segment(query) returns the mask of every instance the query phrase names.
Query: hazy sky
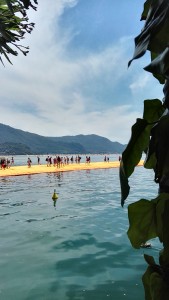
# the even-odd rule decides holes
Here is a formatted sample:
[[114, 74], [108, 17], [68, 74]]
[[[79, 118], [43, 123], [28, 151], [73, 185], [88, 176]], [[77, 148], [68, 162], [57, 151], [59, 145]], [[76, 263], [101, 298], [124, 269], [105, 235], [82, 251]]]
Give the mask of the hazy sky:
[[134, 37], [139, 34], [144, 23], [139, 21], [143, 7], [144, 1], [122, 0], [40, 0], [37, 12], [30, 11], [30, 21], [37, 23], [31, 35], [27, 34], [23, 44], [30, 46], [30, 51], [26, 58], [21, 53], [16, 58], [11, 56], [13, 67], [5, 60], [5, 68], [0, 64], [1, 87], [0, 92], [0, 122], [15, 128], [46, 136], [58, 136], [84, 134], [97, 134], [108, 138], [112, 141], [118, 141], [122, 143], [127, 143], [130, 137], [131, 127], [138, 117], [142, 117], [143, 105], [143, 99], [163, 98], [162, 86], [149, 74], [142, 69], [149, 61], [148, 55], [138, 60], [134, 61], [129, 69], [127, 67], [128, 61], [132, 58], [134, 50]]

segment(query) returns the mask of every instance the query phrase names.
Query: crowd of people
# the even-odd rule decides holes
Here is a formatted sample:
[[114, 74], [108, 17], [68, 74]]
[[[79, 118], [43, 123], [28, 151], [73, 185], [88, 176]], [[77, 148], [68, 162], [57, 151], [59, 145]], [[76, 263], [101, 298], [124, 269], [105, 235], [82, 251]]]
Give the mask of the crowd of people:
[[[66, 165], [68, 165], [70, 163], [80, 163], [81, 161], [81, 156], [78, 155], [74, 157], [75, 156], [68, 157], [70, 156], [61, 156], [57, 155], [54, 157], [48, 155], [45, 160], [48, 168], [49, 167], [53, 165], [53, 166], [60, 167]], [[86, 156], [85, 162], [88, 164], [91, 162], [91, 158], [90, 156]], [[104, 156], [104, 162], [109, 162], [109, 158], [108, 156]], [[37, 158], [38, 160], [38, 165], [41, 164], [39, 155]], [[30, 163], [30, 159], [28, 159], [28, 166], [30, 166], [29, 163]]]
[[[81, 161], [81, 157], [80, 155], [74, 156], [63, 156], [57, 155], [54, 157], [48, 155], [45, 160], [46, 162], [47, 167], [54, 166], [59, 168], [70, 163], [78, 163], [78, 165]], [[14, 165], [14, 159], [13, 157], [10, 159], [3, 157], [1, 157], [0, 160], [0, 168], [3, 169], [9, 168], [12, 165]], [[85, 163], [89, 164], [91, 162], [91, 158], [90, 156], [86, 156], [85, 159]], [[30, 168], [32, 164], [32, 162], [30, 157], [28, 157], [27, 162], [28, 167]], [[105, 162], [109, 162], [109, 158], [106, 154], [103, 158], [104, 163]], [[40, 156], [37, 156], [37, 164], [40, 165], [41, 165], [41, 161]], [[121, 160], [121, 156], [119, 156], [119, 161]]]
[[[54, 165], [52, 166], [57, 166], [58, 168], [62, 166], [67, 165], [70, 163], [80, 163], [81, 159], [81, 157], [79, 155], [74, 158], [72, 155], [71, 157], [65, 156], [64, 157], [57, 155], [59, 156], [57, 156], [53, 158], [51, 156], [47, 156], [46, 160], [47, 166], [48, 167]], [[39, 165], [39, 162], [38, 163]]]
[[3, 169], [9, 168], [11, 165], [14, 165], [14, 159], [12, 156], [11, 160], [8, 158], [3, 157], [1, 158], [0, 159], [0, 168]]

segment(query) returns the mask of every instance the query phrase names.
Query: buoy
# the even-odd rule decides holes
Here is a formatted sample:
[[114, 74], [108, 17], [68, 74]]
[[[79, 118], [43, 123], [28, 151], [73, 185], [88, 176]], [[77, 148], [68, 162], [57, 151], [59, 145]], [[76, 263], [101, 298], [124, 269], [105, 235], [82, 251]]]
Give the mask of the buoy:
[[53, 200], [57, 200], [58, 198], [58, 196], [56, 192], [56, 189], [54, 189], [54, 192], [52, 198]]

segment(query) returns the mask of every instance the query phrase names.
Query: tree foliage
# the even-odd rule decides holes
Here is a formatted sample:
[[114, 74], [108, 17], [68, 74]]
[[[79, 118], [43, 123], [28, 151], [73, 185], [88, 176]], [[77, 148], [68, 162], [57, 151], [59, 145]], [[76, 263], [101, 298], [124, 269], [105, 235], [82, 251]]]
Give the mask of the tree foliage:
[[151, 73], [163, 87], [164, 98], [162, 100], [156, 99], [152, 99], [144, 100], [144, 109], [142, 119], [137, 119], [135, 124], [132, 127], [131, 138], [122, 156], [120, 167], [121, 199], [121, 205], [123, 206], [130, 192], [129, 179], [143, 154], [146, 153], [146, 158], [143, 167], [154, 170], [154, 180], [159, 186], [159, 193], [156, 198], [151, 200], [141, 199], [129, 205], [128, 210], [129, 223], [128, 236], [133, 247], [138, 248], [149, 240], [153, 238], [157, 237], [163, 245], [163, 249], [159, 254], [159, 263], [156, 264], [154, 258], [150, 256], [145, 256], [145, 259], [148, 264], [147, 270], [143, 276], [143, 282], [145, 290], [145, 300], [165, 300], [169, 299], [169, 115], [168, 111], [169, 107], [169, 15], [169, 0], [148, 0], [145, 1], [141, 18], [145, 22], [141, 32], [135, 39], [135, 49], [133, 57], [128, 63], [129, 67], [134, 60], [140, 58], [148, 51], [150, 52], [151, 62], [143, 69]]
[[9, 56], [10, 55], [18, 56], [18, 52], [22, 52], [26, 56], [29, 51], [29, 47], [25, 47], [19, 44], [22, 39], [24, 38], [26, 33], [31, 33], [32, 29], [33, 29], [35, 24], [29, 22], [27, 11], [30, 7], [36, 10], [37, 6], [37, 0], [33, 0], [33, 5], [30, 0], [0, 0], [0, 60], [3, 64], [3, 56], [11, 63]]

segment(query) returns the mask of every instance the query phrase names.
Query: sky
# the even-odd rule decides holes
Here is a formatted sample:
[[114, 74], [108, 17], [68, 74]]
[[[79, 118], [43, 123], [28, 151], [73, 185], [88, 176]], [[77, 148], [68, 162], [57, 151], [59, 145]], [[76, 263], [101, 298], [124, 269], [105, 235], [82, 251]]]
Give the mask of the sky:
[[132, 58], [134, 51], [134, 39], [140, 32], [145, 23], [139, 20], [143, 9], [144, 1], [120, 0], [39, 0], [38, 8], [36, 12], [31, 9], [29, 13], [30, 22], [35, 22], [35, 28], [31, 34], [27, 34], [22, 44], [31, 48], [26, 58], [21, 52], [17, 57], [10, 56], [13, 66], [4, 60], [6, 66], [0, 65], [1, 86], [0, 91], [0, 123], [19, 129], [45, 136], [59, 136], [85, 134], [96, 134], [121, 143], [125, 144], [129, 141], [131, 133], [131, 126], [135, 123], [137, 118], [141, 118], [143, 114], [143, 103], [145, 99], [163, 98], [162, 87], [154, 77], [143, 69], [150, 61], [148, 54], [138, 60], [133, 61], [132, 65], [128, 68], [128, 61]]

